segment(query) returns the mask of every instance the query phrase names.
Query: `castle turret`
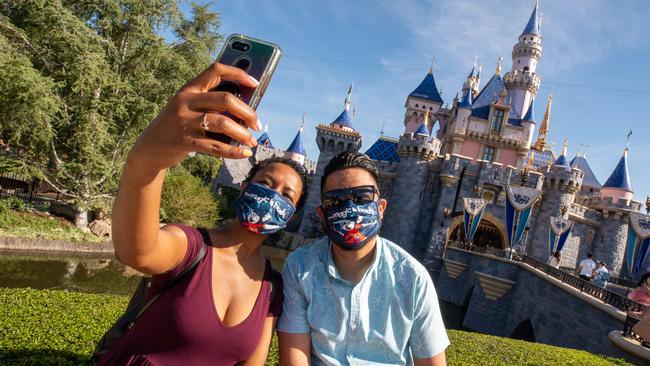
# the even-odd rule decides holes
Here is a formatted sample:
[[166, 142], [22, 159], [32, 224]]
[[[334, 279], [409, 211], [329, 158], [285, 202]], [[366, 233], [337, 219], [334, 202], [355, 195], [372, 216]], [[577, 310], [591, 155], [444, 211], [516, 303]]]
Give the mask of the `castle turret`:
[[303, 145], [302, 136], [302, 132], [303, 128], [301, 126], [298, 132], [292, 142], [288, 148], [285, 152], [285, 157], [296, 161], [302, 165], [304, 162], [306, 157], [306, 153]]
[[331, 124], [319, 124], [316, 128], [316, 141], [320, 152], [317, 163], [315, 172], [311, 179], [309, 190], [304, 210], [304, 216], [300, 226], [299, 233], [308, 238], [312, 238], [318, 236], [322, 233], [320, 221], [316, 213], [316, 208], [320, 202], [320, 194], [321, 186], [320, 182], [325, 167], [335, 154], [345, 151], [358, 151], [361, 147], [362, 143], [361, 134], [352, 127], [352, 117], [349, 111], [352, 90], [352, 86], [350, 86], [344, 105], [344, 110]]
[[472, 69], [468, 75], [466, 80], [463, 85], [462, 92], [463, 90], [463, 98], [470, 92], [474, 94], [478, 94], [479, 92], [480, 75], [482, 66], [479, 67], [478, 72], [476, 65], [476, 60]]
[[[566, 140], [562, 153], [549, 169], [544, 180], [542, 201], [535, 216], [535, 223], [531, 235], [528, 236], [531, 241], [527, 246], [529, 255], [540, 261], [546, 261], [550, 255], [548, 247], [548, 235], [550, 227], [550, 216], [560, 216], [567, 218], [576, 193], [580, 190], [584, 174], [580, 169], [570, 167], [566, 158], [567, 150]], [[578, 258], [578, 246], [567, 243], [562, 251], [562, 262], [564, 266], [572, 266]]]
[[539, 4], [537, 2], [526, 26], [519, 38], [519, 42], [513, 47], [512, 56], [513, 63], [511, 71], [504, 76], [504, 82], [508, 90], [508, 97], [513, 107], [512, 118], [521, 118], [526, 114], [527, 109], [539, 88], [541, 80], [536, 72], [536, 68], [542, 53], [539, 12]]
[[600, 191], [600, 198], [611, 197], [614, 202], [621, 200], [629, 200], [633, 198], [633, 192], [629, 176], [627, 160], [628, 148], [626, 147], [620, 160], [608, 179], [602, 187]]
[[429, 123], [429, 114], [425, 112], [425, 120], [415, 133], [405, 133], [400, 137], [398, 145], [398, 154], [400, 159], [395, 172], [395, 179], [392, 185], [392, 195], [382, 223], [382, 235], [392, 240], [413, 254], [420, 253], [428, 243], [419, 243], [421, 247], [414, 242], [414, 238], [419, 234], [421, 230], [426, 230], [426, 225], [416, 219], [422, 208], [422, 198], [426, 192], [430, 175], [430, 162], [437, 157], [440, 149], [440, 140], [429, 137], [428, 130], [423, 127]]
[[406, 110], [404, 119], [405, 133], [413, 133], [418, 129], [420, 124], [424, 121], [425, 115], [427, 111], [434, 117], [429, 120], [427, 127], [429, 131], [433, 131], [433, 125], [436, 121], [436, 115], [444, 103], [441, 97], [433, 75], [431, 66], [428, 73], [419, 85], [407, 98], [405, 105]]

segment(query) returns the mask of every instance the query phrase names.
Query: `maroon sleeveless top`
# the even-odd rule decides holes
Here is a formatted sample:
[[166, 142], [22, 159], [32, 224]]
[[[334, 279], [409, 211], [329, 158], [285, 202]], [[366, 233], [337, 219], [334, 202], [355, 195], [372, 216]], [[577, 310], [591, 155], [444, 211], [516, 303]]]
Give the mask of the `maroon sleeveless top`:
[[[248, 317], [240, 323], [231, 327], [224, 326], [216, 310], [212, 292], [212, 274], [213, 250], [208, 249], [204, 257], [192, 272], [182, 279], [158, 299], [138, 320], [133, 328], [121, 339], [98, 361], [97, 365], [157, 366], [162, 365], [219, 365], [230, 366], [247, 359], [254, 351], [260, 339], [266, 317], [278, 317], [281, 313], [282, 299], [281, 276], [275, 272], [267, 259], [264, 279], [255, 306]], [[147, 296], [154, 294], [168, 281], [182, 272], [197, 256], [202, 245], [206, 245], [200, 232], [193, 228], [182, 225], [175, 225], [185, 232], [188, 239], [188, 247], [185, 257], [177, 267], [166, 273], [154, 276]], [[273, 283], [273, 304], [270, 298], [271, 283]]]

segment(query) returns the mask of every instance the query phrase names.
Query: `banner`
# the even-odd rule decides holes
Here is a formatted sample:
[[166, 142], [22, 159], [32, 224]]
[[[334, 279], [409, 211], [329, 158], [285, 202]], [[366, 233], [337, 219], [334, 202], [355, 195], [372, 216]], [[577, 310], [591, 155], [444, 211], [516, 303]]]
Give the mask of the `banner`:
[[638, 271], [642, 265], [648, 253], [648, 247], [650, 247], [650, 216], [634, 212], [630, 212], [629, 220], [629, 224], [625, 257], [628, 274], [634, 276]]
[[465, 238], [467, 242], [471, 242], [477, 230], [479, 225], [485, 208], [487, 204], [487, 201], [481, 198], [463, 198], [464, 206], [464, 220]]
[[573, 222], [567, 219], [560, 217], [554, 217], [549, 217], [550, 221], [549, 238], [549, 255], [552, 255], [555, 251], [560, 252], [565, 244], [571, 230]]
[[515, 248], [519, 246], [529, 220], [533, 205], [540, 196], [541, 191], [536, 189], [517, 186], [513, 187], [508, 185], [506, 189], [507, 194], [506, 207], [506, 225], [510, 247]]

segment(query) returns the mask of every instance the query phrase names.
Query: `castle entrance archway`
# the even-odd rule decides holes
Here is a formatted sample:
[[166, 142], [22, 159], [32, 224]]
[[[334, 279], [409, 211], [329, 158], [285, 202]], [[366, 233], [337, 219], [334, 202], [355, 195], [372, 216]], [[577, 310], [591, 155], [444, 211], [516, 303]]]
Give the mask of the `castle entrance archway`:
[[[507, 241], [506, 241], [504, 233], [499, 222], [486, 217], [484, 215], [474, 237], [473, 245], [479, 247], [491, 247], [505, 250]], [[451, 231], [449, 238], [450, 241], [463, 242], [465, 238], [464, 226], [461, 217]]]

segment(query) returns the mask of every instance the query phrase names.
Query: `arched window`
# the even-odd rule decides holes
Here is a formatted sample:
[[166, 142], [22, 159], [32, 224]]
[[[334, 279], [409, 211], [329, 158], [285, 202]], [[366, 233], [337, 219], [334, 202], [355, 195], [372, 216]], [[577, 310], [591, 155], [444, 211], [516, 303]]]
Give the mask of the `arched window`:
[[350, 152], [354, 151], [354, 147], [352, 143], [349, 143], [347, 146], [347, 151], [351, 151]]
[[327, 150], [331, 152], [334, 152], [335, 148], [335, 144], [334, 140], [329, 140], [327, 144]]
[[342, 152], [344, 150], [344, 146], [343, 142], [339, 141], [336, 146], [336, 152]]

